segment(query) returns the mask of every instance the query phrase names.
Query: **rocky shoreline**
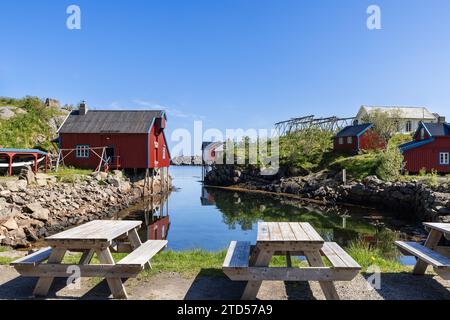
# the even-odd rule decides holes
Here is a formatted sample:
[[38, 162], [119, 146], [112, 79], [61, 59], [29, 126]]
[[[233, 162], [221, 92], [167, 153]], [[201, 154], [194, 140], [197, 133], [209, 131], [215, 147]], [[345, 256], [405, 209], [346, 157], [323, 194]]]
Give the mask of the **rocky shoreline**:
[[419, 182], [385, 182], [374, 176], [368, 177], [360, 181], [348, 181], [344, 185], [341, 173], [336, 173], [323, 171], [319, 173], [302, 176], [280, 177], [261, 177], [258, 170], [243, 170], [234, 166], [217, 166], [205, 176], [205, 184], [212, 186], [232, 186], [246, 189], [298, 195], [304, 198], [317, 200], [326, 204], [335, 205], [344, 203], [357, 205], [370, 206], [376, 208], [396, 211], [399, 216], [420, 221], [450, 222], [450, 189], [448, 185], [442, 184], [436, 187], [431, 187]]
[[[92, 220], [112, 217], [117, 213], [140, 200], [144, 190], [144, 181], [138, 178], [133, 182], [120, 171], [114, 171], [109, 174], [101, 172], [90, 175], [74, 176], [74, 181], [70, 183], [58, 182], [56, 177], [43, 174], [35, 175], [29, 168], [23, 170], [18, 180], [0, 180], [0, 245], [8, 246], [16, 248], [25, 248], [30, 247], [32, 243], [47, 236], [60, 232], [72, 226], [81, 224]], [[155, 178], [153, 192], [159, 192], [160, 188], [159, 180]]]

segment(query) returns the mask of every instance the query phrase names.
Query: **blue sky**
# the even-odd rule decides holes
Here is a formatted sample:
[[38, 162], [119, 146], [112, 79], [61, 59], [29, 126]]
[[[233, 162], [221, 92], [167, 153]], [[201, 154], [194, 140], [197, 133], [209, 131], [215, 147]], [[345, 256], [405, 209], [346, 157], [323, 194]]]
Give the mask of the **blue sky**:
[[[0, 53], [0, 95], [19, 97], [26, 95], [50, 96], [73, 105], [84, 99], [95, 109], [157, 108], [161, 106], [168, 110], [169, 128], [192, 128], [193, 120], [204, 120], [204, 128], [269, 128], [277, 121], [308, 114], [354, 116], [361, 104], [428, 106], [431, 111], [450, 117], [450, 0], [370, 0], [133, 0], [129, 1], [55, 0], [4, 1], [0, 3], [0, 31], [2, 46]], [[369, 31], [366, 26], [366, 8], [372, 4], [380, 5], [382, 12], [382, 30]], [[66, 8], [71, 4], [79, 5], [82, 12], [82, 29], [73, 31], [66, 29]]]

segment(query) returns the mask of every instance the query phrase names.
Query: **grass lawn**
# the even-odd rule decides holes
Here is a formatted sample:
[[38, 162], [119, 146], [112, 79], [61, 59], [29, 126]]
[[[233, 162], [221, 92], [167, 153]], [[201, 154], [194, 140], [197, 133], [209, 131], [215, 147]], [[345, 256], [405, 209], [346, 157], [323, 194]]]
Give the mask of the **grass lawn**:
[[89, 175], [93, 173], [93, 170], [87, 169], [80, 169], [64, 167], [60, 167], [58, 171], [59, 172], [49, 172], [49, 176], [50, 175], [57, 177], [62, 177], [76, 175]]
[[378, 167], [377, 154], [375, 153], [365, 153], [360, 155], [352, 156], [343, 156], [339, 157], [329, 164], [332, 167], [342, 169], [346, 169], [348, 176], [355, 179], [362, 179], [368, 176], [375, 175]]

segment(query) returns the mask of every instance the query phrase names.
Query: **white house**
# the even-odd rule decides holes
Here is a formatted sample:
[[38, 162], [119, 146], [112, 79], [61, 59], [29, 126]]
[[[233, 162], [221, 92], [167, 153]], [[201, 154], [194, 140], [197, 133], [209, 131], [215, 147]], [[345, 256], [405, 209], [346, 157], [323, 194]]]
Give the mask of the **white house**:
[[384, 106], [362, 106], [359, 111], [357, 115], [355, 120], [355, 124], [361, 124], [365, 123], [364, 118], [369, 115], [376, 110], [378, 110], [395, 115], [398, 121], [398, 133], [411, 133], [416, 131], [421, 121], [428, 123], [437, 123], [440, 117], [438, 114], [432, 113], [425, 107], [398, 107], [394, 106], [390, 107]]

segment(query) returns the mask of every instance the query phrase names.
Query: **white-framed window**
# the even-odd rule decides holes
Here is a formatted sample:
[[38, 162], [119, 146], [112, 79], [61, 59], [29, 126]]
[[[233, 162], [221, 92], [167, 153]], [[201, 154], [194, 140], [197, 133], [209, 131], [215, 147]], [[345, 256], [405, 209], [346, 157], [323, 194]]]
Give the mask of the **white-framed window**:
[[90, 151], [89, 145], [77, 145], [76, 148], [76, 158], [89, 158], [89, 149]]
[[407, 121], [406, 124], [406, 132], [412, 132], [412, 123], [411, 121]]
[[162, 159], [165, 160], [166, 160], [166, 154], [167, 150], [166, 152], [166, 146], [163, 146], [162, 155]]
[[347, 137], [347, 144], [352, 144], [353, 142], [353, 138], [351, 137]]
[[341, 138], [339, 138], [339, 143], [340, 145], [344, 144], [344, 140], [341, 136]]
[[450, 161], [449, 163], [449, 159], [450, 153], [448, 152], [441, 152], [439, 156], [440, 165], [449, 165]]

